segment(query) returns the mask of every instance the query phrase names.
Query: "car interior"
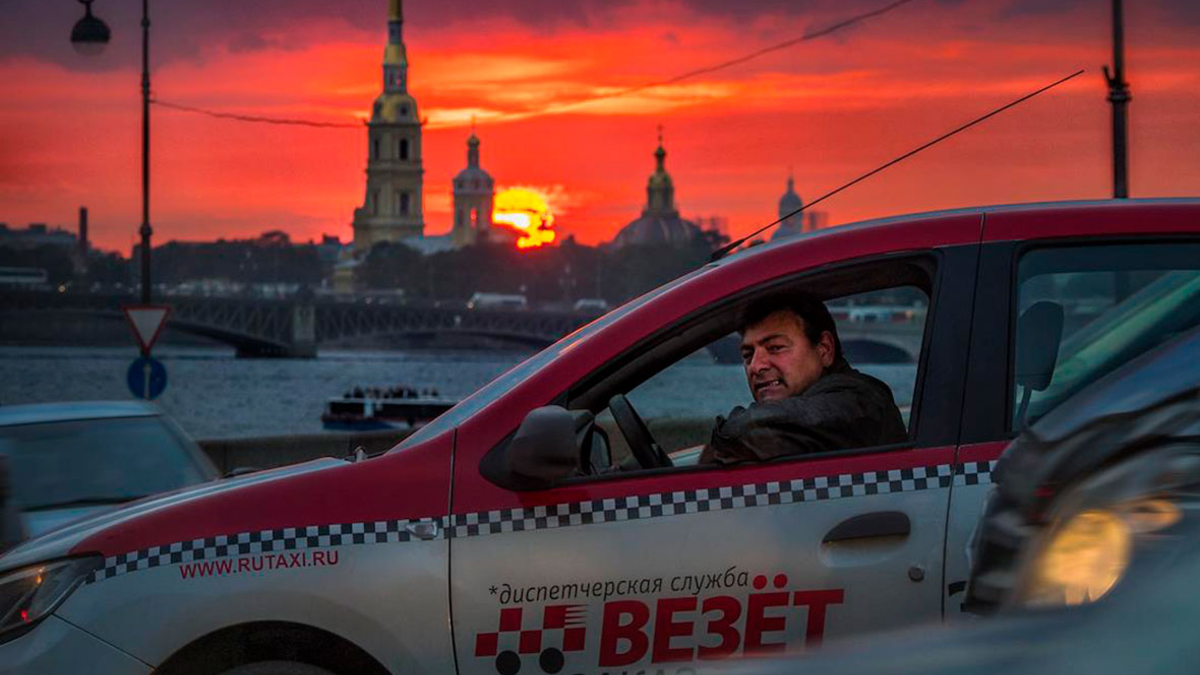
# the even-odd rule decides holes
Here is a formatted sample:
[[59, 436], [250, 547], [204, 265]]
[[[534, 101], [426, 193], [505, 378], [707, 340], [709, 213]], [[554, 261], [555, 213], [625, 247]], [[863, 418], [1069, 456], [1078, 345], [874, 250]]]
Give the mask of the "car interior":
[[[707, 308], [648, 339], [570, 389], [566, 405], [569, 410], [590, 412], [596, 419], [595, 430], [580, 437], [588, 461], [582, 462], [581, 471], [588, 475], [604, 475], [616, 472], [695, 466], [702, 446], [708, 441], [715, 421], [712, 415], [702, 414], [658, 417], [641, 413], [632, 396], [642, 384], [687, 357], [695, 358], [720, 339], [736, 339], [745, 309], [755, 300], [766, 295], [802, 292], [817, 296], [829, 304], [851, 296], [899, 288], [917, 289], [925, 298], [931, 297], [935, 264], [930, 256], [853, 265], [812, 274], [807, 274], [730, 298], [723, 303]], [[743, 406], [752, 401], [740, 362], [728, 372]], [[916, 407], [915, 383], [905, 397]], [[915, 408], [910, 414], [910, 431], [916, 415]], [[912, 367], [914, 375], [920, 372], [915, 362]], [[929, 314], [920, 317], [927, 323]], [[840, 333], [844, 321], [838, 321]]]

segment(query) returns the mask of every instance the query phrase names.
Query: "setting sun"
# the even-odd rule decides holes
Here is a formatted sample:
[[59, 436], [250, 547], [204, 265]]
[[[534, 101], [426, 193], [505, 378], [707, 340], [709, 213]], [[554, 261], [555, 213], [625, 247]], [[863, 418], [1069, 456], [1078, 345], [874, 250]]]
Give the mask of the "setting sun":
[[496, 195], [494, 204], [493, 223], [516, 231], [519, 235], [517, 242], [518, 248], [530, 248], [552, 243], [556, 237], [556, 233], [551, 229], [554, 224], [554, 216], [550, 211], [545, 198], [536, 192], [526, 188], [510, 188]]

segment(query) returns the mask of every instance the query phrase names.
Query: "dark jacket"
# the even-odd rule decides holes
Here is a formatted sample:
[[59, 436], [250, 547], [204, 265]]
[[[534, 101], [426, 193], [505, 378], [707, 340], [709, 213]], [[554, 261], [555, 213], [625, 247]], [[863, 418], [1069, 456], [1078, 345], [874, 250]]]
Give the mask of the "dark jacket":
[[729, 464], [747, 460], [760, 461], [782, 456], [901, 443], [908, 439], [907, 430], [889, 387], [881, 381], [851, 368], [845, 360], [839, 360], [829, 367], [818, 380], [800, 395], [778, 400], [752, 403], [748, 408], [736, 407], [725, 420], [719, 416], [709, 445], [702, 454], [699, 462]]

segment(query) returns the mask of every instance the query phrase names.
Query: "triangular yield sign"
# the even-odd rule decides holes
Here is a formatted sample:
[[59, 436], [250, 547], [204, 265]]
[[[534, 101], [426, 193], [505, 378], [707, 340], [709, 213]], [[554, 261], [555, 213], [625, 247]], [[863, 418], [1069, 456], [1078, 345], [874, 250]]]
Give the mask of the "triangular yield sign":
[[170, 307], [163, 305], [144, 305], [140, 306], [129, 306], [124, 308], [125, 315], [143, 352], [148, 352], [156, 341], [170, 311]]

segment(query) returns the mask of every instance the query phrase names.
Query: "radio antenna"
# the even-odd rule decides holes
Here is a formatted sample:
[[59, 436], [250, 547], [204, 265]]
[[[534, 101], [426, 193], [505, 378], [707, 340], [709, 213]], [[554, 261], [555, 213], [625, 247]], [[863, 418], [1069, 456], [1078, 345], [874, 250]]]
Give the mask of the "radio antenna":
[[710, 263], [719, 260], [751, 238], [799, 213], [856, 184], [924, 150], [1004, 111], [1058, 86], [1084, 73], [1086, 71], [1082, 69], [1055, 82], [1023, 96], [1007, 104], [969, 122], [896, 158], [866, 173], [812, 201], [747, 235], [715, 251], [710, 258]]

